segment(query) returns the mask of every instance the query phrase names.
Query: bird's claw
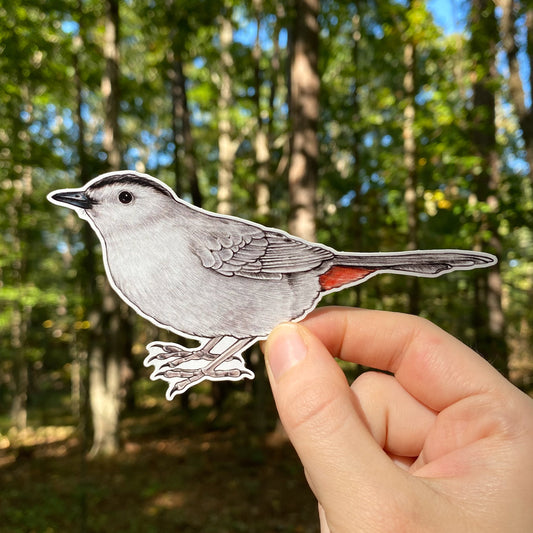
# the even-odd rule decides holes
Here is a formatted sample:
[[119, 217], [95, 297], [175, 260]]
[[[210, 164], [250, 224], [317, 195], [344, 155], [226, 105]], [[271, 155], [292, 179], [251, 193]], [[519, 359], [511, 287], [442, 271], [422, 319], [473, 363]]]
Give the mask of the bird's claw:
[[170, 401], [176, 394], [182, 393], [190, 387], [205, 380], [228, 380], [235, 381], [245, 378], [253, 379], [254, 373], [246, 368], [240, 351], [217, 353], [210, 352], [216, 344], [211, 342], [195, 348], [186, 348], [180, 345], [172, 343], [152, 342], [147, 346], [149, 353], [144, 362], [145, 366], [153, 365], [155, 369], [151, 376], [152, 379], [161, 379], [168, 382], [167, 397]]
[[187, 354], [183, 354], [179, 356], [172, 357], [172, 359], [163, 363], [159, 368], [173, 368], [187, 362], [197, 360], [209, 361], [213, 361], [215, 357], [211, 354], [199, 353], [189, 353]]
[[173, 379], [178, 378], [189, 379], [197, 376], [200, 378], [206, 378], [217, 379], [228, 378], [253, 377], [253, 373], [248, 369], [245, 368], [241, 370], [237, 368], [225, 370], [213, 370], [207, 371], [202, 368], [195, 370], [180, 369], [166, 370], [154, 375], [154, 377]]
[[[167, 361], [159, 366], [159, 370], [164, 369], [173, 369], [180, 366], [184, 363], [191, 361], [206, 361], [210, 362], [215, 360], [216, 356], [212, 354], [208, 353], [193, 353], [188, 356], [183, 356], [176, 360]], [[237, 357], [233, 357], [227, 360], [229, 361], [236, 360], [240, 359]]]
[[198, 348], [189, 349], [178, 344], [170, 343], [151, 343], [148, 347], [149, 350], [156, 349], [161, 351], [147, 356], [145, 360], [145, 365], [151, 364], [154, 360], [163, 361], [170, 359], [188, 360], [195, 352], [199, 350]]
[[246, 368], [241, 369], [235, 368], [227, 370], [212, 370], [205, 373], [203, 368], [193, 372], [181, 371], [172, 371], [168, 370], [162, 373], [164, 378], [171, 384], [173, 380], [178, 379], [171, 388], [169, 384], [169, 395], [171, 399], [176, 394], [183, 392], [188, 388], [206, 379], [215, 380], [237, 380], [245, 378], [251, 379], [255, 378], [253, 372]]

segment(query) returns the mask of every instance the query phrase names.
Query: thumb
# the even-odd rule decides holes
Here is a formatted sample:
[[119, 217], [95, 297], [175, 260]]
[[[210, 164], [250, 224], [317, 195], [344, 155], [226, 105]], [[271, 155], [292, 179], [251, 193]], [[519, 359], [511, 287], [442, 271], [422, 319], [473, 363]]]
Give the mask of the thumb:
[[[357, 400], [342, 371], [321, 341], [300, 324], [284, 324], [274, 329], [264, 345], [269, 377], [280, 418], [302, 462], [312, 489], [324, 510], [331, 528], [336, 523], [362, 523], [363, 516], [379, 511], [378, 506], [394, 487], [394, 479], [398, 474], [397, 470], [371, 435], [360, 412]], [[339, 506], [339, 501], [345, 501], [348, 493], [354, 499], [348, 510], [353, 514], [353, 521], [343, 512], [343, 516], [335, 517], [335, 511]]]

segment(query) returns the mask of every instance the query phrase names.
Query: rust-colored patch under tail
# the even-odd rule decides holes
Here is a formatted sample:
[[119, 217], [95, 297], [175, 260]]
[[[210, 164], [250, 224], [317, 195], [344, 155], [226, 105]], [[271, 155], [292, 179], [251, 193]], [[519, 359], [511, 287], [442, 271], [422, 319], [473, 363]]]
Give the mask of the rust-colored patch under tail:
[[361, 279], [374, 272], [377, 269], [371, 269], [356, 267], [334, 266], [319, 277], [319, 280], [322, 290], [326, 291], [341, 287], [347, 284], [353, 283]]

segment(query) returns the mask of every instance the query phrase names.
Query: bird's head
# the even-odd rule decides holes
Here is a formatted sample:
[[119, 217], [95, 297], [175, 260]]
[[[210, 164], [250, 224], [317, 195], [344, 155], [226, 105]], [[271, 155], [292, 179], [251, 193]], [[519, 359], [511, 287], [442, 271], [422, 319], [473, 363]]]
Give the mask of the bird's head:
[[48, 194], [48, 199], [53, 203], [76, 210], [80, 217], [92, 221], [104, 236], [125, 230], [145, 227], [159, 218], [163, 217], [176, 207], [176, 198], [169, 187], [149, 176], [129, 171], [122, 171], [102, 175], [89, 182], [85, 187], [78, 189], [65, 189]]

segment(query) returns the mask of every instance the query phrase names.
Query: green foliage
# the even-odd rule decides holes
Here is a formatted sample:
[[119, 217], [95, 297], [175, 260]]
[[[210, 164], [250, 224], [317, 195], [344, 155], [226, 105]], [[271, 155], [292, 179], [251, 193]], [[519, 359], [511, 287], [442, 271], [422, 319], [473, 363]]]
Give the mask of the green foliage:
[[[496, 123], [501, 180], [496, 205], [476, 196], [475, 182], [488, 163], [474, 150], [471, 131], [473, 80], [486, 73], [468, 45], [472, 32], [449, 34], [435, 24], [425, 1], [346, 2], [325, 0], [321, 1], [319, 68], [321, 83], [318, 133], [320, 141], [317, 240], [342, 250], [392, 251], [405, 249], [409, 230], [405, 198], [404, 113], [409, 101], [404, 89], [403, 49], [408, 42], [415, 45], [416, 96], [415, 105], [417, 236], [420, 248], [473, 248], [497, 234], [502, 246], [500, 261], [508, 341], [511, 347], [513, 378], [525, 388], [531, 388], [533, 364], [528, 356], [533, 338], [533, 174], [527, 165], [522, 131], [510, 101], [507, 80], [499, 75], [489, 88], [497, 94]], [[101, 284], [105, 273], [98, 257], [96, 272], [87, 272], [85, 259], [100, 248], [86, 245], [85, 226], [73, 213], [48, 204], [46, 194], [55, 188], [74, 187], [108, 168], [103, 145], [103, 3], [92, 0], [9, 0], [0, 6], [0, 386], [0, 446], [4, 448], [11, 405], [26, 369], [30, 426], [60, 422], [48, 419], [58, 411], [75, 426], [85, 415], [72, 406], [76, 378], [85, 379], [83, 364], [93, 324], [87, 297], [88, 275]], [[219, 14], [229, 16], [233, 25], [230, 120], [232, 140], [237, 144], [232, 190], [233, 213], [286, 229], [289, 216], [287, 174], [291, 128], [287, 104], [291, 13], [280, 1], [240, 2], [233, 0], [134, 0], [120, 3], [120, 122], [126, 167], [151, 173], [174, 187], [178, 179], [185, 199], [191, 200], [190, 183], [175, 171], [170, 71], [176, 58], [183, 64], [199, 183], [206, 209], [217, 210], [220, 58]], [[271, 466], [290, 474], [291, 492], [304, 481], [294, 460], [287, 460], [288, 450], [238, 444], [256, 437], [230, 417], [219, 423], [238, 430], [204, 434], [213, 411], [202, 403], [206, 389], [192, 390], [192, 413], [163, 413], [161, 424], [182, 438], [149, 440], [149, 454], [134, 453], [153, 429], [145, 414], [130, 422], [140, 436], [113, 466], [94, 462], [84, 477], [78, 470], [80, 449], [68, 454], [63, 465], [45, 451], [27, 468], [23, 458], [9, 470], [0, 462], [3, 489], [0, 524], [11, 531], [77, 530], [88, 508], [92, 530], [153, 531], [303, 531], [312, 520], [284, 497]], [[419, 279], [421, 314], [469, 343], [475, 342], [474, 319], [478, 312], [473, 272], [463, 272], [437, 279]], [[328, 296], [325, 303], [407, 311], [411, 286], [404, 276], [379, 276], [355, 289]], [[156, 338], [152, 326], [136, 317], [133, 351], [137, 397], [153, 402], [164, 395], [160, 385], [149, 382], [141, 369], [145, 343]], [[258, 216], [256, 139], [259, 131], [267, 132], [269, 209]], [[493, 37], [480, 28], [474, 32], [478, 51]], [[80, 104], [85, 134], [81, 147], [77, 119]], [[255, 518], [264, 502], [270, 516]], [[233, 389], [247, 395], [246, 384], [236, 384]], [[229, 504], [219, 505], [221, 485]], [[182, 158], [185, 150], [181, 144], [176, 153]], [[206, 497], [205, 485], [216, 489]], [[479, 229], [488, 216], [492, 224]]]
[[[497, 209], [474, 196], [473, 183], [485, 164], [473, 151], [470, 131], [473, 59], [467, 47], [468, 34], [447, 34], [433, 22], [425, 2], [346, 3], [330, 0], [322, 2], [319, 20], [321, 40], [319, 66], [321, 80], [319, 134], [318, 240], [340, 249], [367, 251], [404, 250], [408, 239], [408, 222], [404, 196], [406, 173], [403, 157], [403, 124], [407, 98], [403, 87], [405, 42], [415, 43], [416, 78], [415, 117], [418, 229], [420, 248], [471, 248], [497, 231], [502, 243], [501, 266], [509, 334], [517, 347], [528, 343], [532, 334], [532, 324], [533, 194], [518, 122], [508, 102], [506, 79], [498, 78], [497, 134], [502, 177]], [[46, 202], [46, 193], [55, 188], [80, 185], [80, 153], [76, 85], [79, 76], [85, 132], [85, 166], [91, 177], [106, 169], [106, 156], [102, 146], [103, 4], [94, 0], [39, 2], [13, 0], [0, 6], [0, 167], [0, 288], [0, 371], [11, 376], [18, 360], [29, 364], [33, 398], [39, 393], [40, 377], [59, 371], [67, 388], [71, 358], [86, 349], [87, 331], [92, 327], [81, 289], [87, 281], [82, 259], [99, 249], [85, 249], [81, 221]], [[248, 219], [256, 218], [257, 163], [254, 144], [261, 123], [268, 135], [270, 211], [260, 221], [285, 228], [290, 213], [286, 179], [290, 127], [287, 105], [288, 38], [290, 19], [281, 2], [264, 1], [258, 14], [249, 2], [175, 1], [160, 3], [137, 0], [121, 3], [120, 120], [126, 167], [145, 170], [174, 185], [174, 147], [170, 80], [171, 56], [183, 62], [200, 187], [208, 209], [216, 210], [219, 73], [221, 63], [217, 17], [223, 11], [233, 20], [231, 135], [237, 146], [233, 184], [233, 212]], [[470, 317], [476, 312], [472, 275], [463, 272], [440, 280], [420, 280], [422, 313], [468, 341], [473, 339]], [[381, 277], [351, 291], [330, 296], [328, 302], [406, 311], [410, 286], [403, 277]], [[139, 362], [149, 326], [139, 319], [136, 329]], [[482, 216], [494, 217], [495, 228], [478, 232]], [[2, 391], [0, 410], [7, 413], [11, 386]], [[184, 198], [190, 199], [189, 183], [183, 182]]]

